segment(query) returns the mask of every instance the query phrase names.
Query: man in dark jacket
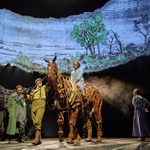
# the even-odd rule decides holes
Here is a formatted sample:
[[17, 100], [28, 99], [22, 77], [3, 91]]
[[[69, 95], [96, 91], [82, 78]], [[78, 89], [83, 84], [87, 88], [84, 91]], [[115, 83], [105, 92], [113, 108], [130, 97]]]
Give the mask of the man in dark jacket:
[[5, 140], [5, 125], [6, 111], [6, 96], [5, 94], [3, 99], [2, 97], [0, 100], [0, 134], [1, 140]]

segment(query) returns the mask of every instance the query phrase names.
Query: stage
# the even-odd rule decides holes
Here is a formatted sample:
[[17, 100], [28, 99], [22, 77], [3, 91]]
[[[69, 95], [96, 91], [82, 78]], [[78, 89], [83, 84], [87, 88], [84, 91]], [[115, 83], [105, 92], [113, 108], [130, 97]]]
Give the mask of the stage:
[[46, 138], [44, 140], [43, 138], [42, 144], [37, 146], [33, 146], [31, 143], [31, 141], [26, 141], [23, 143], [18, 143], [15, 141], [7, 142], [9, 141], [1, 141], [0, 144], [0, 150], [49, 150], [62, 149], [60, 150], [72, 149], [72, 150], [76, 149], [81, 150], [79, 149], [86, 150], [90, 150], [94, 149], [95, 150], [149, 150], [150, 148], [150, 138], [146, 139], [146, 141], [142, 142], [137, 141], [137, 139], [131, 138], [104, 138], [102, 139], [102, 143], [98, 144], [94, 141], [96, 141], [96, 139], [93, 140], [93, 142], [85, 142], [84, 139], [82, 139], [79, 145], [67, 144], [66, 141], [62, 142], [63, 143], [58, 142], [58, 139]]

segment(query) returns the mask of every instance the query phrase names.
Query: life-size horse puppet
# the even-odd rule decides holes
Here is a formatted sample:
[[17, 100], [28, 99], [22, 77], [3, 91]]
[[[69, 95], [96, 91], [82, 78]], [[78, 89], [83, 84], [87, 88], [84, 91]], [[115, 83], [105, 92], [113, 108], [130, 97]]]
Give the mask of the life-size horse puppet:
[[[58, 110], [58, 118], [57, 122], [59, 127], [58, 136], [59, 134], [59, 141], [63, 141], [63, 128], [64, 118], [63, 114], [65, 111], [69, 111], [69, 133], [67, 142], [71, 144], [76, 137], [77, 142], [81, 139], [77, 131], [75, 136], [76, 125], [76, 122], [80, 108], [82, 108], [82, 112], [87, 112], [86, 109], [89, 105], [90, 103], [91, 107], [90, 111], [90, 115], [93, 113], [95, 116], [96, 121], [97, 125], [97, 141], [101, 143], [102, 131], [102, 118], [101, 113], [102, 101], [102, 97], [99, 91], [93, 87], [88, 85], [86, 86], [87, 100], [83, 99], [82, 93], [79, 87], [77, 87], [75, 83], [69, 79], [65, 78], [62, 74], [58, 72], [57, 63], [55, 62], [56, 60], [56, 56], [51, 63], [46, 57], [45, 60], [48, 64], [48, 81], [50, 86], [54, 89], [55, 93], [55, 104]], [[90, 119], [85, 120], [88, 122], [87, 125], [88, 136], [87, 141], [91, 141], [92, 139], [92, 128], [91, 124]]]

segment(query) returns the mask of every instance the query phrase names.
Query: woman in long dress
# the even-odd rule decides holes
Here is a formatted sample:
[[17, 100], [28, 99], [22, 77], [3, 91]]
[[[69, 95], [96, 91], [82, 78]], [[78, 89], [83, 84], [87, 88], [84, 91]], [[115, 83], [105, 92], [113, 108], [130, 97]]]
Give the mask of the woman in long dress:
[[134, 111], [133, 124], [133, 130], [132, 135], [136, 137], [140, 137], [139, 138], [138, 140], [143, 141], [146, 139], [144, 138], [150, 136], [150, 122], [147, 117], [148, 108], [150, 105], [149, 101], [145, 98], [140, 95], [141, 94], [141, 90], [136, 88], [135, 90], [134, 88], [133, 94], [132, 103], [134, 107]]

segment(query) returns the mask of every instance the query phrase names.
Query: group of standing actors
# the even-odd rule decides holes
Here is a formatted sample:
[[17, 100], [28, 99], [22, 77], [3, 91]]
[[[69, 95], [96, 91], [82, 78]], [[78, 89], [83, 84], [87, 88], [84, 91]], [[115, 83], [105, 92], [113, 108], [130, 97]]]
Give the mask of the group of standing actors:
[[32, 144], [37, 145], [42, 143], [41, 140], [41, 129], [43, 116], [45, 111], [46, 99], [46, 93], [47, 89], [45, 88], [47, 87], [46, 85], [42, 85], [42, 80], [43, 79], [39, 78], [35, 80], [36, 89], [35, 87], [32, 91], [31, 91], [27, 93], [26, 92], [24, 88], [20, 85], [18, 85], [16, 86], [16, 90], [10, 95], [9, 96], [7, 100], [8, 121], [8, 122], [6, 130], [6, 133], [8, 136], [9, 141], [11, 141], [12, 137], [17, 134], [18, 136], [18, 143], [23, 142], [24, 137], [25, 135], [27, 119], [27, 102], [30, 101], [32, 102], [31, 109], [31, 113], [28, 115], [31, 115], [35, 131], [35, 138]]
[[[9, 136], [9, 140], [11, 140], [11, 137], [17, 133], [18, 133], [18, 142], [22, 142], [22, 139], [25, 132], [25, 128], [27, 121], [27, 108], [26, 104], [27, 100], [32, 102], [31, 109], [31, 115], [35, 131], [35, 138], [32, 144], [37, 145], [42, 143], [41, 139], [41, 135], [42, 121], [44, 115], [46, 103], [46, 100], [48, 89], [49, 88], [46, 83], [46, 85], [42, 85], [42, 79], [38, 77], [35, 81], [35, 83], [36, 87], [32, 90], [30, 92], [26, 93], [24, 89], [21, 85], [17, 85], [16, 88], [15, 92], [14, 92], [8, 97], [7, 104], [7, 108], [9, 117], [8, 124], [6, 131], [6, 134], [10, 135]], [[141, 137], [140, 138], [140, 140], [145, 140], [145, 136], [150, 136], [150, 124], [145, 114], [148, 110], [146, 109], [150, 106], [149, 101], [144, 98], [140, 95], [140, 90], [138, 89], [134, 89], [133, 94], [132, 103], [134, 107], [133, 128], [133, 136]], [[80, 63], [76, 61], [73, 65], [74, 69], [71, 74], [71, 80], [73, 80], [80, 88], [82, 92], [84, 99], [86, 99], [85, 85], [83, 76], [83, 72], [81, 68], [80, 67]]]

